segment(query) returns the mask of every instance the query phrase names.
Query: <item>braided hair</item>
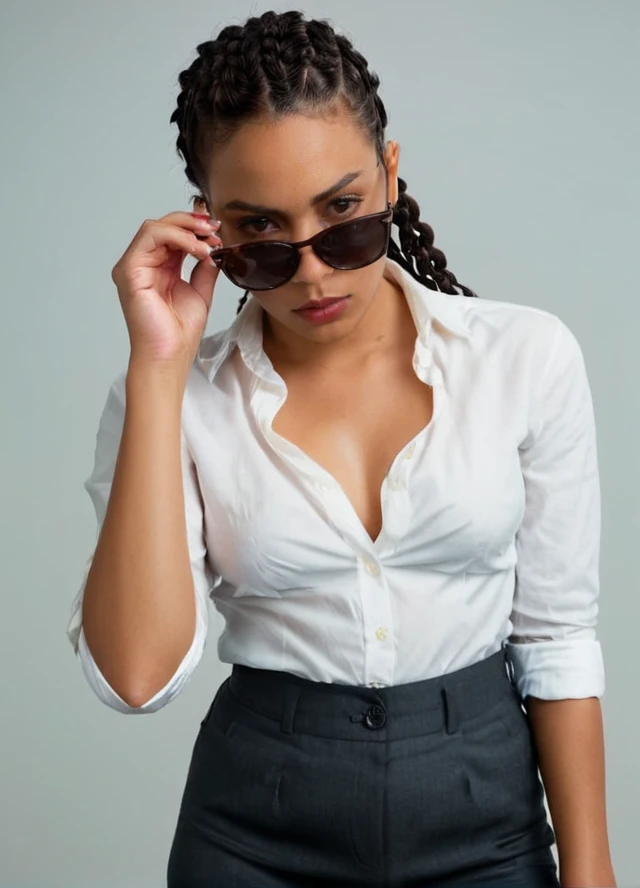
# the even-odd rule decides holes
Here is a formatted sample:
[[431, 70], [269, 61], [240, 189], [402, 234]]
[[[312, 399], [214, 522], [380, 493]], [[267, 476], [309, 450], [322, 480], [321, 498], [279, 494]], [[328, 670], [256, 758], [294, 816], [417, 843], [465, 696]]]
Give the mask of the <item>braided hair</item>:
[[[197, 58], [179, 76], [180, 91], [170, 122], [178, 125], [177, 150], [185, 164], [185, 174], [201, 196], [206, 178], [206, 159], [213, 144], [225, 142], [248, 120], [267, 113], [276, 118], [303, 111], [307, 113], [324, 110], [341, 102], [349, 108], [354, 118], [374, 144], [379, 158], [383, 163], [384, 137], [388, 117], [378, 91], [380, 80], [348, 39], [337, 33], [326, 20], [306, 19], [303, 13], [291, 10], [283, 13], [269, 12], [247, 19], [243, 26], [231, 25], [223, 28], [215, 40], [206, 41], [197, 46]], [[398, 199], [393, 211], [393, 222], [398, 228], [399, 245], [391, 237], [387, 255], [428, 288], [475, 297], [476, 293], [458, 282], [452, 271], [448, 269], [445, 254], [434, 245], [434, 232], [431, 226], [420, 219], [420, 207], [407, 192], [406, 181], [398, 177]], [[238, 313], [248, 297], [248, 290], [239, 303]]]

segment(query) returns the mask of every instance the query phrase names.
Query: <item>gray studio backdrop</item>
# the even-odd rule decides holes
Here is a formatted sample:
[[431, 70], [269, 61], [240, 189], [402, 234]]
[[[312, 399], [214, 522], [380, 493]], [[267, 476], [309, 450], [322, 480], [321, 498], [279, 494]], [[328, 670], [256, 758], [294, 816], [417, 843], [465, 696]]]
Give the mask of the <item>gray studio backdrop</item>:
[[[2, 215], [0, 220], [2, 468], [0, 818], [0, 887], [13, 888], [160, 888], [198, 721], [230, 667], [217, 661], [218, 615], [212, 611], [208, 646], [196, 674], [179, 698], [152, 717], [123, 716], [99, 703], [87, 686], [65, 635], [69, 609], [95, 536], [95, 515], [82, 485], [91, 467], [98, 419], [111, 381], [126, 365], [129, 340], [109, 272], [143, 219], [186, 207], [189, 195], [169, 124], [179, 71], [191, 62], [195, 46], [224, 25], [270, 8], [265, 2], [202, 0], [117, 0], [95, 3], [4, 0], [0, 7]], [[601, 634], [607, 668], [606, 721], [610, 828], [620, 887], [640, 885], [636, 816], [640, 793], [638, 695], [638, 379], [640, 375], [637, 272], [639, 129], [638, 125], [640, 2], [619, 0], [397, 0], [393, 3], [330, 0], [298, 4], [309, 13], [330, 18], [353, 37], [382, 78], [382, 94], [390, 115], [389, 136], [400, 140], [402, 171], [458, 278], [487, 298], [530, 304], [557, 313], [576, 333], [586, 357], [597, 415], [603, 498]], [[215, 330], [232, 322], [238, 292], [222, 280], [207, 329]]]

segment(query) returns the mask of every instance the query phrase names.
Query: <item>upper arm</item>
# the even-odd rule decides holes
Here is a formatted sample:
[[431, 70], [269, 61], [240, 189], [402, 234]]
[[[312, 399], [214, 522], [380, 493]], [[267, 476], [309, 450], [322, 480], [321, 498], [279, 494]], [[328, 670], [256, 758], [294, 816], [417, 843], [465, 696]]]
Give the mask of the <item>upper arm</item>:
[[601, 508], [595, 419], [592, 398], [583, 353], [574, 335], [564, 323], [556, 318], [555, 338], [531, 404], [529, 431], [519, 450], [525, 489], [525, 513], [516, 537], [517, 561], [510, 650], [522, 694], [549, 698], [600, 696], [604, 693], [604, 673], [600, 645], [596, 637], [599, 588], [599, 559]]

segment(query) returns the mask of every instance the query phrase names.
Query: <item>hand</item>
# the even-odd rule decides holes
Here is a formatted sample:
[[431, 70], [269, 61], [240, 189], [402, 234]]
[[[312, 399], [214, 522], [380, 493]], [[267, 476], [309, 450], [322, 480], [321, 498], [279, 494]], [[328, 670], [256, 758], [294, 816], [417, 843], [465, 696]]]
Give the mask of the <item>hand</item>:
[[[155, 220], [145, 220], [123, 255], [112, 269], [112, 279], [116, 285], [130, 338], [132, 360], [138, 364], [152, 365], [175, 370], [187, 377], [201, 340], [212, 301], [214, 285], [219, 273], [210, 258], [211, 247], [222, 243], [217, 234], [219, 223], [209, 224], [202, 216], [187, 212], [174, 212]], [[183, 262], [188, 253], [199, 259], [187, 283], [181, 276]]]

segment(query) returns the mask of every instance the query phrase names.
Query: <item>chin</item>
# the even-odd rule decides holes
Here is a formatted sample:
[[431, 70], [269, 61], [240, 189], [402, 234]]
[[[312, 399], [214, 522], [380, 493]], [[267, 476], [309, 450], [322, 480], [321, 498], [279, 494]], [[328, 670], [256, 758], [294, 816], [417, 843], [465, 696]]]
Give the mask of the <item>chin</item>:
[[339, 341], [349, 336], [356, 325], [342, 322], [340, 323], [328, 324], [301, 331], [297, 330], [295, 332], [302, 336], [305, 340], [321, 343], [327, 343]]

